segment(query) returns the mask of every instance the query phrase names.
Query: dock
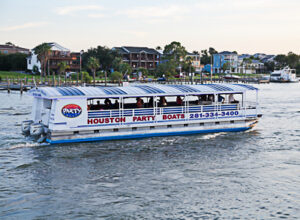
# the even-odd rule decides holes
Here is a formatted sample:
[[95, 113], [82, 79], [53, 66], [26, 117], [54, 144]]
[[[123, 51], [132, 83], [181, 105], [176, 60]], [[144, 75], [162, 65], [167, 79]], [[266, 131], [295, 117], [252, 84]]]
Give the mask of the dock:
[[[47, 79], [42, 84], [39, 80], [35, 80], [33, 76], [32, 79], [27, 78], [19, 79], [8, 79], [8, 78], [4, 81], [0, 82], [0, 90], [7, 90], [8, 94], [11, 91], [20, 91], [21, 95], [25, 91], [27, 91], [37, 86], [40, 87], [60, 87], [60, 86], [64, 87], [85, 86], [94, 86], [94, 83], [83, 83], [75, 81], [70, 80], [62, 82], [59, 80], [55, 80]], [[220, 77], [218, 78], [213, 78], [193, 79], [184, 78], [165, 80], [160, 80], [147, 78], [143, 80], [132, 80], [128, 82], [129, 84], [136, 83], [148, 83], [171, 84], [184, 84], [186, 85], [191, 84], [197, 85], [201, 84], [220, 83], [231, 83], [254, 84], [258, 84], [269, 83], [269, 81], [261, 78], [250, 78], [252, 77], [247, 78], [231, 79], [225, 79]], [[122, 86], [124, 82], [120, 81], [114, 81], [96, 80], [95, 86], [110, 86], [108, 87], [117, 86]]]

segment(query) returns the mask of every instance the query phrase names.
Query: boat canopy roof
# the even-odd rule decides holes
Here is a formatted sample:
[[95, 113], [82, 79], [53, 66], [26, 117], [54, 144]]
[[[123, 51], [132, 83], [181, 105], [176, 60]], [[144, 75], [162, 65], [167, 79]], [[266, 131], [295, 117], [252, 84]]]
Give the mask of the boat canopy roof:
[[61, 98], [73, 98], [77, 97], [96, 98], [105, 98], [126, 97], [167, 96], [190, 95], [213, 94], [236, 93], [242, 93], [251, 90], [259, 90], [251, 85], [239, 84], [211, 84], [189, 85], [172, 85], [150, 84], [136, 84], [128, 86], [120, 87], [41, 87], [32, 89], [29, 91], [29, 95], [36, 97], [46, 98], [50, 99]]

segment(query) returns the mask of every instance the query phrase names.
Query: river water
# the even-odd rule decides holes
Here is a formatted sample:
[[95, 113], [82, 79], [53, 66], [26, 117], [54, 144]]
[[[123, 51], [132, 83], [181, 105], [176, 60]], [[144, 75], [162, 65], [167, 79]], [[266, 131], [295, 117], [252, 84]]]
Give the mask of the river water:
[[30, 117], [32, 98], [15, 92], [9, 95], [5, 92], [0, 93], [0, 219], [149, 219], [258, 219], [279, 218], [300, 219], [300, 84], [269, 84], [257, 86], [260, 88], [260, 100], [263, 116], [255, 129], [248, 132], [150, 138], [146, 139], [57, 145], [35, 144], [24, 138], [21, 134], [20, 123]]

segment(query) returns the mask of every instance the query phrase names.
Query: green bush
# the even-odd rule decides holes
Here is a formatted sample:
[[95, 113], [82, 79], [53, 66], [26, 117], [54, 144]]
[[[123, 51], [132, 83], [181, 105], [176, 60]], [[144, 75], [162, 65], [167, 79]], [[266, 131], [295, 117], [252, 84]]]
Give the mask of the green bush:
[[35, 75], [39, 75], [40, 74], [38, 66], [34, 65], [32, 71]]
[[[76, 73], [70, 75], [70, 76], [72, 80], [77, 80], [77, 73], [75, 74]], [[81, 76], [79, 72], [79, 80], [81, 80]]]
[[111, 73], [111, 77], [110, 75], [111, 80], [117, 81], [122, 80], [123, 76], [120, 72], [114, 71], [116, 72]]
[[18, 71], [26, 71], [27, 69], [27, 62], [26, 57], [28, 56], [27, 54], [17, 53], [15, 54], [0, 54], [0, 70], [5, 71], [13, 71], [11, 70]]
[[[79, 80], [81, 80], [81, 75], [83, 75], [83, 82], [87, 83], [91, 83], [93, 79], [89, 74], [89, 73], [84, 71], [80, 73], [79, 74]], [[78, 79], [77, 78], [76, 74], [75, 74], [71, 76], [76, 78], [74, 79]]]
[[101, 78], [105, 77], [105, 72], [101, 70], [99, 71], [97, 71], [96, 74], [97, 77]]

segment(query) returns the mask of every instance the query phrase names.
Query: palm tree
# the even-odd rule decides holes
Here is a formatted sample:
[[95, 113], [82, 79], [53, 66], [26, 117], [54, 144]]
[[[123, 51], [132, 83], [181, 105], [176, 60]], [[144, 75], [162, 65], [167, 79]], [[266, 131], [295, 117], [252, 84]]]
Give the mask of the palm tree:
[[193, 72], [191, 70], [193, 62], [193, 58], [191, 56], [187, 56], [185, 60], [185, 61], [187, 64], [189, 68], [189, 71], [191, 83], [193, 83], [193, 77], [191, 72]]
[[50, 54], [51, 48], [51, 46], [47, 43], [43, 43], [37, 46], [33, 49], [34, 53], [36, 54], [38, 59], [41, 63], [41, 75], [40, 73], [41, 80], [42, 82], [42, 77], [45, 76], [47, 62]]
[[58, 69], [60, 74], [65, 73], [65, 85], [66, 83], [67, 76], [66, 73], [66, 69], [69, 69], [71, 67], [65, 62], [60, 62], [58, 65]]
[[191, 56], [187, 56], [186, 59], [187, 60], [185, 60], [189, 67], [189, 73], [191, 73], [191, 69], [193, 61], [193, 58]]
[[93, 57], [89, 57], [88, 61], [87, 66], [93, 73], [93, 83], [95, 87], [95, 74], [96, 70], [100, 67], [99, 60], [97, 58]]

